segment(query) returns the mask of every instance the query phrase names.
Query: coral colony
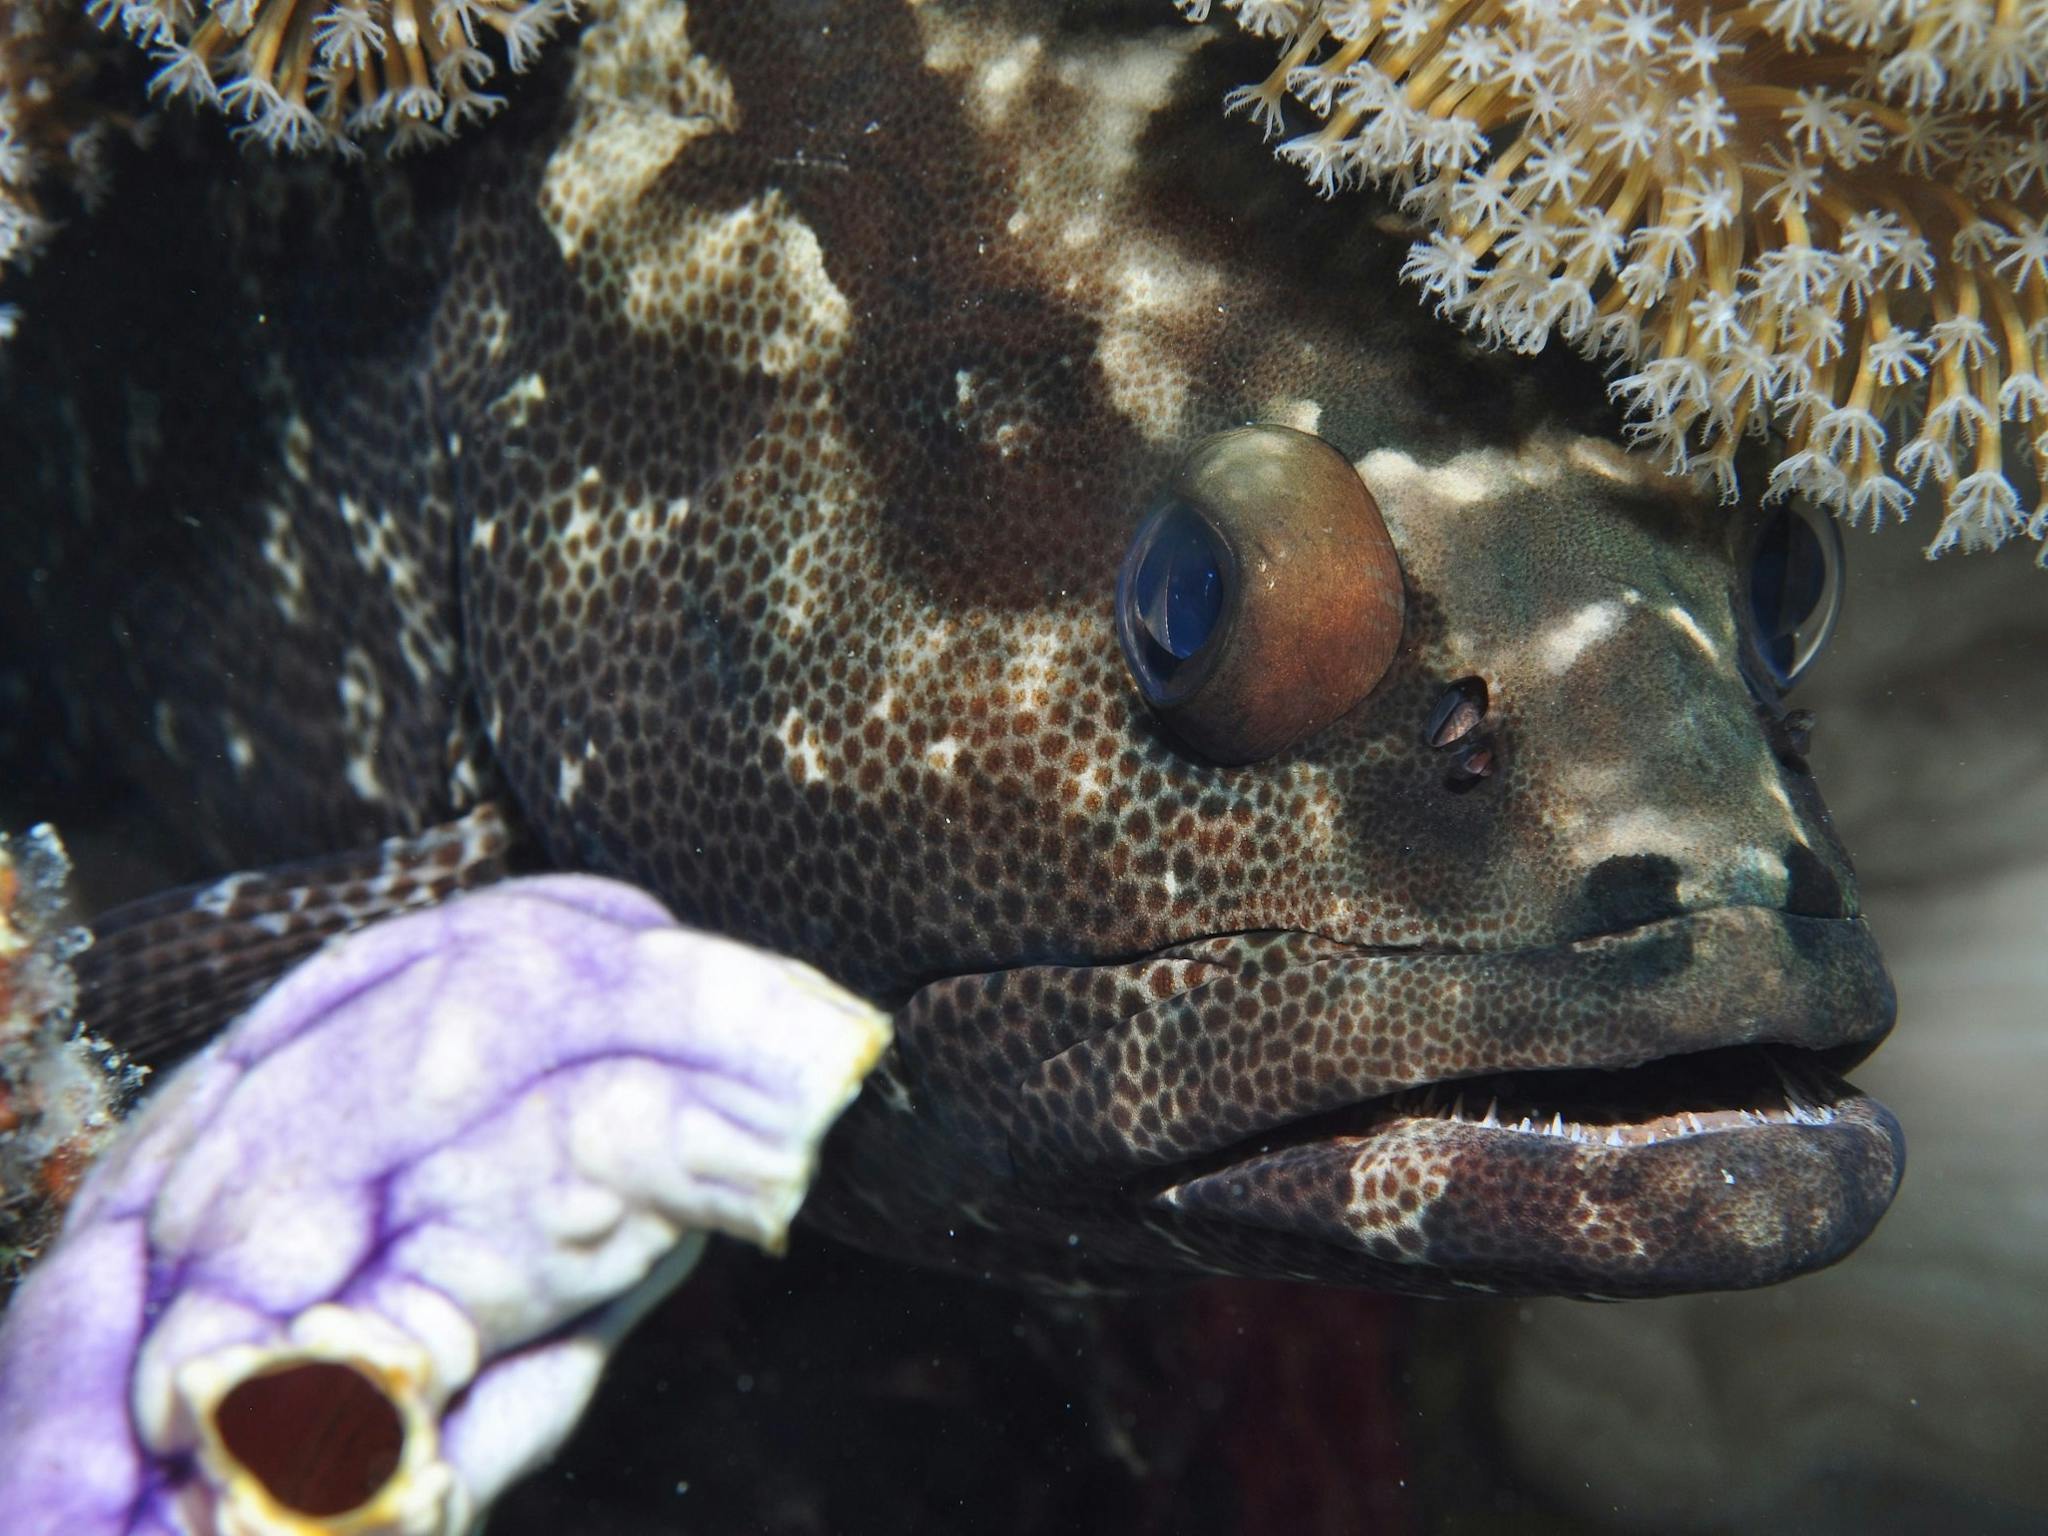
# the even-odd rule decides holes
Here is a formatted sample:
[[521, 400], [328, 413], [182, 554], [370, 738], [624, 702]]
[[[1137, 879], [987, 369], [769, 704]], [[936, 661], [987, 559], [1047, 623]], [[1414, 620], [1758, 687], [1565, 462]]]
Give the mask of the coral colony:
[[[89, 205], [98, 201], [106, 186], [105, 151], [110, 132], [122, 124], [92, 100], [86, 88], [99, 68], [101, 51], [73, 0], [11, 0], [0, 6], [0, 270], [27, 267], [57, 224], [48, 208], [48, 194], [55, 189]], [[12, 334], [17, 317], [12, 305], [0, 304], [0, 341]]]
[[529, 68], [553, 30], [574, 14], [573, 0], [194, 0], [88, 0], [87, 12], [103, 26], [116, 24], [155, 53], [162, 65], [151, 86], [161, 94], [211, 103], [244, 119], [244, 132], [271, 147], [292, 152], [332, 149], [351, 152], [360, 138], [389, 133], [388, 148], [402, 150], [439, 143], [473, 120], [489, 117], [504, 99], [478, 89], [494, 75], [495, 63], [480, 41], [495, 32], [513, 71]]
[[[1392, 187], [1427, 230], [1409, 251], [1404, 274], [1488, 342], [1534, 352], [1553, 334], [1614, 366], [1611, 388], [1638, 446], [1736, 496], [1736, 445], [1769, 429], [1781, 442], [1768, 493], [1801, 492], [1857, 522], [1905, 516], [1923, 485], [1938, 488], [1945, 511], [1928, 553], [2048, 536], [2048, 511], [2036, 494], [2048, 456], [2048, 319], [2048, 7], [2035, 0], [1809, 0], [1665, 5], [1652, 0], [1222, 0], [1243, 29], [1278, 40], [1282, 60], [1264, 81], [1234, 93], [1229, 103], [1278, 133], [1288, 96], [1322, 121], [1279, 147], [1323, 194], [1366, 181]], [[1205, 19], [1209, 0], [1176, 0], [1190, 19]]]
[[77, 1029], [71, 959], [87, 940], [83, 931], [65, 926], [62, 919], [69, 860], [53, 828], [40, 825], [21, 835], [0, 834], [0, 1296], [48, 1237], [78, 1181], [116, 1125], [116, 1112], [140, 1084], [140, 1074], [125, 1068], [103, 1045]]

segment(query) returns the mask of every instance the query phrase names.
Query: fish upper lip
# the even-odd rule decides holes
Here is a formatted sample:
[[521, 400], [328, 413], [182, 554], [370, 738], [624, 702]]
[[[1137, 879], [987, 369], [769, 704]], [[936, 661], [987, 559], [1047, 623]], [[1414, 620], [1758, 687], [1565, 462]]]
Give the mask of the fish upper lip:
[[[1541, 943], [1501, 946], [1448, 943], [1370, 944], [1314, 928], [1292, 930], [1349, 951], [1364, 954], [1515, 955], [1548, 953], [1658, 930], [1693, 919], [1725, 913], [1756, 912], [1818, 924], [1868, 925], [1860, 912], [1831, 915], [1800, 913], [1762, 903], [1716, 903], [1610, 928], [1596, 929]], [[1164, 955], [1213, 938], [1252, 937], [1277, 930], [1247, 929], [1178, 943], [1155, 952]]]
[[[1205, 978], [1036, 1063], [1016, 1086], [1021, 1099], [1045, 1098], [1019, 1125], [1057, 1120], [1060, 1100], [1081, 1093], [1110, 1125], [1079, 1154], [1088, 1163], [1158, 1168], [1178, 1164], [1322, 1115], [1373, 1103], [1427, 1085], [1490, 1074], [1623, 1069], [1732, 1046], [1768, 1045], [1800, 1049], [1843, 1070], [1873, 1050], [1895, 1018], [1895, 997], [1862, 917], [1809, 917], [1758, 904], [1705, 908], [1614, 931], [1520, 949], [1358, 946], [1302, 930], [1244, 938], [1327, 944], [1330, 952], [1276, 967], [1263, 965]], [[1291, 1011], [1264, 984], [1294, 971], [1315, 971], [1321, 984]], [[1169, 945], [1151, 958], [1194, 958], [1232, 935]]]

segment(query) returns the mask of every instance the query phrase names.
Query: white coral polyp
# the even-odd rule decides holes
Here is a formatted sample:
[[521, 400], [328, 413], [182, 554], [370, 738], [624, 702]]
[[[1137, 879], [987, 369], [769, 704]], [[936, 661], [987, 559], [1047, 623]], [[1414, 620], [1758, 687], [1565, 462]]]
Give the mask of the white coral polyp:
[[[1248, 29], [1277, 39], [1284, 57], [1269, 79], [1232, 94], [1271, 134], [1283, 129], [1288, 95], [1321, 124], [1280, 146], [1323, 194], [1370, 182], [1397, 192], [1409, 213], [1435, 226], [1413, 245], [1402, 274], [1490, 344], [1534, 351], [1554, 335], [1615, 366], [1614, 396], [1631, 411], [1631, 440], [1735, 497], [1734, 445], [1747, 435], [1770, 435], [1781, 445], [1771, 493], [1802, 492], [1856, 521], [1904, 517], [1913, 499], [1905, 482], [1930, 481], [1947, 502], [1930, 554], [2048, 533], [2048, 515], [2028, 509], [2048, 466], [2042, 442], [2016, 428], [2048, 412], [2048, 11], [2012, 13], [1964, 0], [1774, 0], [1761, 6], [1598, 0], [1353, 0], [1347, 4], [1222, 2]], [[1180, 0], [1192, 20], [1210, 6]]]
[[469, 122], [493, 115], [504, 99], [478, 88], [496, 72], [491, 55], [477, 45], [481, 34], [495, 32], [513, 71], [530, 69], [547, 38], [576, 12], [573, 0], [176, 0], [93, 0], [87, 12], [102, 25], [118, 25], [160, 61], [151, 92], [219, 106], [244, 120], [239, 132], [287, 154], [331, 149], [352, 155], [361, 137], [386, 132], [393, 152], [442, 141]]

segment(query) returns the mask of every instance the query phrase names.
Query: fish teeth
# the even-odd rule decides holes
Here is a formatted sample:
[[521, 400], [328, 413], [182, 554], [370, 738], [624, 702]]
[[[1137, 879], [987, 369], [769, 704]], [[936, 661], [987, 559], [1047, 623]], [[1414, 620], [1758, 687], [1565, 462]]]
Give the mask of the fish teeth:
[[1482, 1127], [1499, 1128], [1500, 1124], [1498, 1116], [1498, 1100], [1497, 1096], [1490, 1098], [1486, 1112], [1479, 1123]]

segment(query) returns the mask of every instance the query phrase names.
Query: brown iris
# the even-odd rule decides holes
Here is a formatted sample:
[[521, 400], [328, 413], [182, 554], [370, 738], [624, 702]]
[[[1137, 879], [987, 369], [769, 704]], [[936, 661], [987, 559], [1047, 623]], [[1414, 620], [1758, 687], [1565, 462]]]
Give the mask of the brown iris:
[[1197, 446], [1175, 473], [1165, 501], [1142, 524], [1122, 565], [1117, 592], [1117, 630], [1128, 664], [1146, 699], [1186, 745], [1219, 764], [1244, 764], [1272, 757], [1341, 716], [1382, 678], [1399, 644], [1405, 608], [1401, 570], [1378, 506], [1348, 461], [1323, 439], [1287, 427], [1256, 425], [1212, 435]]

